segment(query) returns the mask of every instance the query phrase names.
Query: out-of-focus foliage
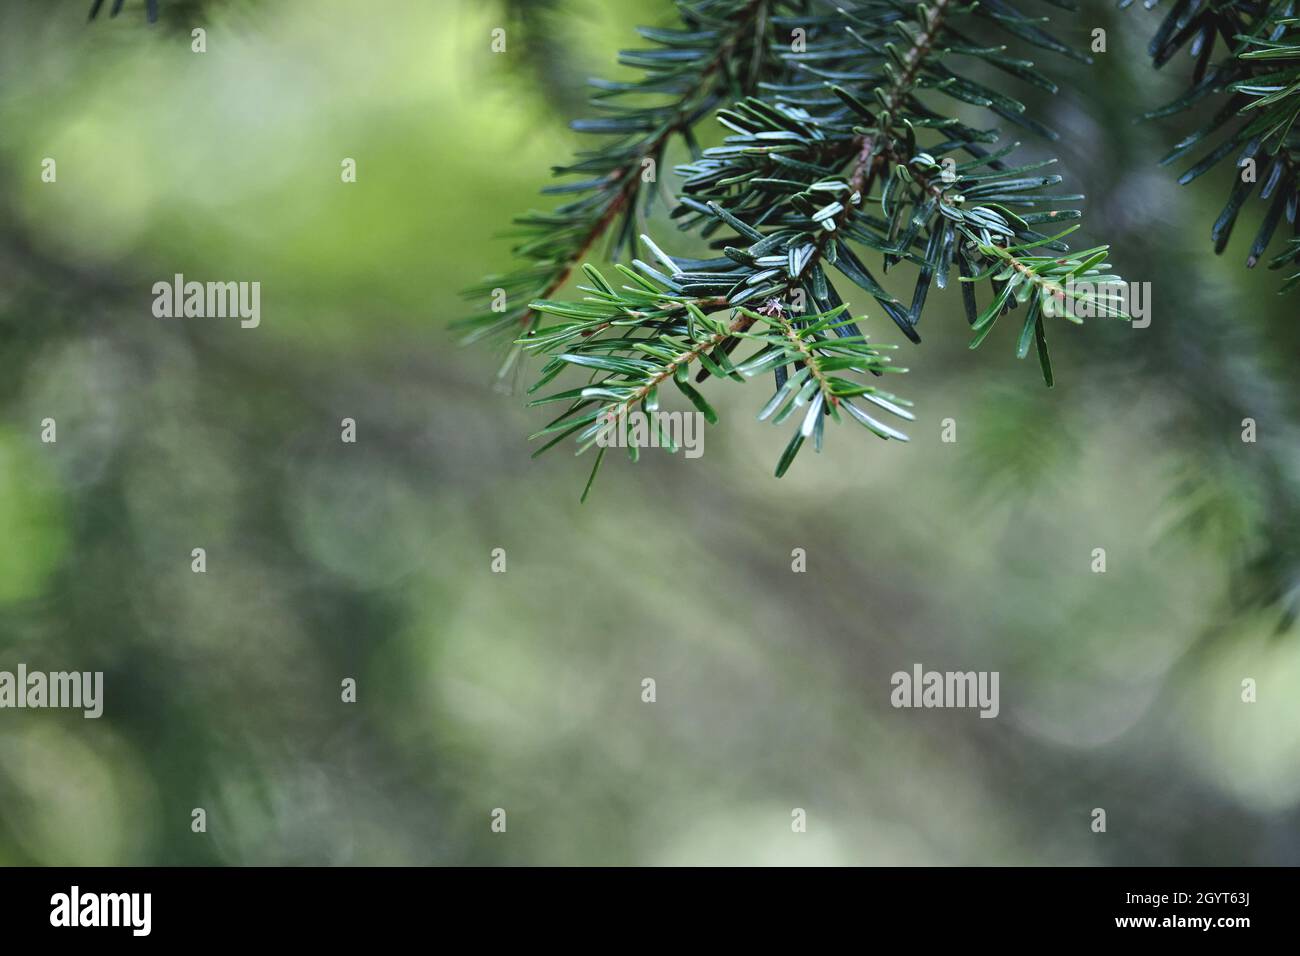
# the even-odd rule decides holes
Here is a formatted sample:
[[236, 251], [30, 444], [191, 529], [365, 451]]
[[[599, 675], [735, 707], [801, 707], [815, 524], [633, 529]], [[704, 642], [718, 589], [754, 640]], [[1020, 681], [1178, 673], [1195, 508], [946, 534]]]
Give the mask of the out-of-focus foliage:
[[[159, 9], [159, 0], [145, 0], [146, 16], [151, 23], [157, 21]], [[104, 8], [106, 0], [92, 0], [89, 17], [94, 20]], [[121, 13], [126, 0], [113, 0], [108, 16], [115, 17]]]
[[[505, 249], [476, 224], [503, 221], [541, 185], [546, 161], [579, 143], [538, 119], [551, 98], [520, 93], [517, 66], [489, 50], [500, 13], [481, 4], [391, 0], [383, 17], [357, 17], [350, 4], [255, 4], [231, 27], [213, 6], [206, 55], [191, 54], [188, 37], [125, 15], [86, 24], [87, 3], [0, 4], [0, 664], [105, 671], [105, 716], [0, 709], [0, 863], [1300, 863], [1300, 642], [1276, 632], [1278, 609], [1232, 605], [1237, 557], [1291, 554], [1281, 534], [1297, 500], [1294, 313], [1244, 270], [1205, 257], [1195, 230], [1222, 201], [1212, 183], [1177, 189], [1150, 166], [1180, 132], [1128, 118], [1171, 96], [1139, 55], [1152, 24], [1139, 12], [1096, 14], [1114, 40], [1103, 69], [1063, 76], [1056, 149], [1130, 278], [1153, 283], [1150, 328], [1091, 322], [1053, 343], [1059, 376], [1048, 392], [1015, 359], [1016, 330], [1000, 326], [974, 369], [958, 289], [933, 293], [927, 359], [909, 373], [917, 399], [908, 445], [832, 444], [825, 467], [769, 478], [784, 439], [756, 422], [743, 393], [717, 398], [733, 428], [710, 432], [699, 460], [647, 450], [636, 473], [610, 465], [598, 495], [579, 506], [580, 465], [560, 456], [531, 460], [516, 436], [548, 420], [492, 390], [493, 356], [457, 347], [445, 326], [462, 306], [454, 290], [490, 270]], [[890, 675], [913, 666], [1001, 671], [1002, 714], [892, 709]], [[262, 323], [152, 317], [150, 286], [180, 271], [188, 278], [262, 281]], [[571, 0], [594, 60], [624, 37], [605, 4]], [[896, 325], [872, 319], [872, 344], [906, 345]], [[670, 13], [649, 2], [627, 5], [639, 23]], [[808, 810], [808, 833], [790, 832], [791, 808]], [[1258, 443], [1240, 442], [1245, 415], [1258, 419]], [[193, 808], [208, 809], [208, 833], [190, 832]], [[509, 811], [508, 833], [490, 832], [494, 807]], [[357, 420], [357, 444], [340, 442], [342, 418]], [[358, 679], [357, 703], [340, 702], [343, 678]], [[1088, 828], [1096, 806], [1108, 809], [1107, 834]], [[58, 443], [39, 441], [45, 417], [58, 420]], [[192, 548], [207, 548], [207, 573], [191, 572]], [[791, 573], [792, 549], [806, 549], [808, 573]], [[1244, 678], [1258, 681], [1258, 703], [1240, 702]], [[357, 160], [357, 183], [339, 181], [345, 157]], [[57, 183], [41, 182], [42, 159], [57, 160]], [[1107, 549], [1107, 573], [1089, 570], [1096, 547]], [[944, 418], [955, 419], [957, 443], [939, 441]], [[493, 548], [506, 550], [507, 573], [491, 572]], [[657, 702], [641, 702], [643, 679], [656, 680]]]
[[121, 14], [134, 14], [140, 11], [148, 24], [159, 24], [165, 29], [188, 33], [197, 25], [206, 24], [209, 12], [220, 9], [227, 22], [232, 11], [255, 6], [260, 0], [110, 0], [90, 0], [89, 20], [117, 18]]

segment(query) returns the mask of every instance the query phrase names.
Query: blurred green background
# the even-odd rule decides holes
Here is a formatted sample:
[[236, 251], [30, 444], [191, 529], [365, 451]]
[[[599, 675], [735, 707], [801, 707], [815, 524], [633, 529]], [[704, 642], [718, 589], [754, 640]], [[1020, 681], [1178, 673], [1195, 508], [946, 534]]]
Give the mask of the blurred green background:
[[[590, 463], [557, 449], [534, 462], [525, 436], [543, 420], [497, 382], [492, 348], [459, 349], [446, 324], [470, 310], [457, 292], [511, 262], [502, 232], [581, 142], [566, 130], [585, 74], [607, 75], [633, 24], [671, 22], [664, 0], [561, 0], [555, 17], [521, 22], [485, 0], [210, 4], [202, 20], [184, 5], [147, 27], [141, 4], [87, 24], [88, 0], [0, 5], [0, 669], [104, 670], [106, 714], [0, 710], [0, 864], [1271, 864], [1300, 862], [1300, 640], [1276, 627], [1297, 582], [1297, 303], [1274, 295], [1280, 276], [1242, 266], [1261, 208], [1253, 201], [1226, 256], [1214, 258], [1208, 238], [1231, 168], [1182, 189], [1157, 161], [1186, 128], [1130, 122], [1182, 88], [1186, 63], [1155, 74], [1142, 54], [1156, 15], [1095, 4], [1075, 17], [1052, 9], [1058, 33], [1082, 48], [1094, 26], [1108, 29], [1110, 50], [1092, 68], [1048, 61], [1063, 91], [1038, 107], [1062, 133], [1063, 175], [1084, 187], [1087, 242], [1112, 241], [1118, 271], [1153, 286], [1153, 325], [1143, 331], [1099, 320], [1052, 335], [1058, 387], [1044, 390], [1034, 361], [1017, 362], [1010, 325], [973, 353], [955, 290], [934, 294], [917, 348], [868, 306], [867, 332], [903, 346], [897, 391], [918, 403], [908, 446], [843, 427], [778, 482], [771, 474], [787, 434], [753, 419], [768, 389], [714, 384], [720, 415], [697, 461], [656, 452], [607, 462], [589, 502], [577, 502]], [[1001, 716], [891, 709], [889, 676], [912, 667], [1001, 672]], [[262, 282], [262, 322], [153, 318], [151, 285], [173, 276]], [[490, 53], [489, 31], [506, 25], [507, 54]], [[207, 54], [189, 52], [194, 24], [207, 27]], [[1244, 416], [1258, 419], [1259, 443], [1239, 441]], [[357, 420], [357, 444], [339, 441], [341, 418]], [[342, 158], [357, 159], [358, 182], [340, 183]], [[791, 573], [791, 549], [807, 549], [808, 573]], [[43, 418], [57, 419], [57, 444], [39, 442]], [[808, 811], [808, 833], [791, 833], [793, 807]], [[357, 703], [339, 701], [343, 678], [358, 680]], [[208, 833], [190, 832], [194, 807], [208, 811]], [[207, 549], [207, 573], [191, 573], [192, 548]], [[1258, 703], [1241, 703], [1242, 679], [1258, 681]], [[1090, 831], [1092, 808], [1107, 809], [1107, 833]], [[1090, 572], [1095, 547], [1107, 549], [1108, 573]], [[506, 549], [508, 572], [490, 572], [492, 549]], [[507, 833], [490, 832], [495, 807], [508, 811]], [[40, 181], [43, 158], [57, 160], [57, 183]], [[957, 420], [958, 442], [938, 440], [947, 417]], [[657, 703], [640, 700], [645, 677], [657, 681]]]

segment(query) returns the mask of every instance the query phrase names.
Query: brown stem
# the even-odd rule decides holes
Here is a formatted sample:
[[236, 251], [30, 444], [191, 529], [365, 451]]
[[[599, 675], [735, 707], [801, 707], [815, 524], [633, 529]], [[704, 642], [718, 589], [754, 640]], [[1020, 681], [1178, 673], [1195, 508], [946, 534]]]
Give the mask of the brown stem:
[[[546, 299], [562, 287], [579, 261], [583, 259], [626, 206], [635, 193], [641, 161], [646, 156], [659, 152], [672, 136], [683, 131], [690, 123], [690, 117], [695, 108], [688, 93], [671, 120], [645, 142], [637, 157], [609, 174], [607, 178], [618, 191], [607, 207], [593, 224], [576, 250], [568, 256], [559, 270], [537, 297]], [[735, 48], [751, 20], [759, 20], [769, 0], [753, 0], [736, 18], [736, 28], [721, 45], [700, 73], [701, 84], [719, 70]], [[529, 308], [520, 316], [520, 325], [527, 327], [535, 316], [535, 312]]]
[[[925, 58], [934, 44], [951, 0], [937, 0], [929, 10], [924, 26], [904, 57], [904, 69], [894, 82], [887, 96], [887, 110], [891, 114], [899, 108], [915, 82]], [[896, 161], [898, 157], [893, 145], [891, 123], [880, 123], [874, 131], [862, 134], [852, 141], [856, 154], [848, 183], [861, 200], [869, 189], [882, 160]], [[816, 366], [814, 354], [805, 344], [795, 328], [782, 315], [780, 320], [788, 336], [803, 355], [803, 361], [817, 381], [827, 402], [832, 405], [838, 404], [838, 397], [831, 395], [825, 377]], [[854, 214], [853, 202], [846, 200], [844, 210], [834, 218], [835, 230], [824, 230], [817, 240], [815, 249], [806, 268], [816, 264], [823, 255], [825, 244]], [[792, 292], [797, 282], [793, 279], [787, 286], [786, 295]], [[926, 188], [934, 189], [933, 185], [926, 181]]]
[[[928, 13], [925, 26], [905, 56], [903, 73], [892, 86], [888, 101], [890, 113], [898, 108], [916, 80], [925, 57], [933, 45], [951, 0], [938, 0]], [[895, 156], [891, 143], [889, 125], [883, 123], [874, 131], [853, 139], [856, 155], [848, 183], [861, 202], [881, 160]], [[644, 399], [651, 389], [674, 374], [679, 366], [693, 362], [705, 351], [719, 346], [738, 332], [747, 331], [755, 319], [743, 315], [734, 320], [726, 332], [714, 334], [659, 372], [629, 398], [617, 404], [616, 408], [626, 408]], [[816, 366], [814, 354], [805, 344], [792, 324], [781, 314], [780, 321], [786, 334], [803, 356], [803, 361], [815, 378], [827, 402], [833, 405], [838, 404], [838, 397], [831, 394], [825, 376]], [[822, 258], [826, 244], [852, 216], [854, 204], [848, 196], [843, 211], [834, 218], [835, 230], [822, 229], [805, 269], [814, 265]], [[797, 277], [787, 281], [783, 297], [790, 295], [799, 284]], [[876, 143], [885, 142], [886, 149], [876, 150]]]
[[803, 356], [803, 362], [813, 377], [817, 380], [819, 389], [830, 404], [838, 404], [838, 396], [831, 394], [829, 385], [824, 374], [816, 365], [815, 356], [805, 343], [795, 327], [781, 314], [779, 319], [786, 336]]
[[653, 376], [629, 397], [617, 403], [614, 408], [625, 409], [645, 399], [652, 389], [675, 374], [678, 367], [687, 366], [696, 361], [703, 352], [720, 344], [738, 333], [747, 331], [755, 320], [750, 316], [742, 314], [734, 319], [725, 331], [715, 333], [674, 360]]

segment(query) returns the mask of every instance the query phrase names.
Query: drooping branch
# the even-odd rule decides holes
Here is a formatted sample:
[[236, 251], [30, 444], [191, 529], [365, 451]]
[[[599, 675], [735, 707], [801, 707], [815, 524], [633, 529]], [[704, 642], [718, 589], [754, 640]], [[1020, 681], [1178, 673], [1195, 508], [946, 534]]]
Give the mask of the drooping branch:
[[[642, 237], [655, 262], [619, 268], [629, 283], [616, 290], [594, 272], [585, 304], [533, 300], [531, 309], [569, 320], [518, 338], [521, 345], [549, 356], [535, 391], [571, 367], [590, 373], [589, 383], [536, 401], [568, 401], [569, 408], [538, 436], [575, 434], [581, 451], [616, 424], [609, 412], [657, 401], [657, 386], [671, 380], [710, 421], [717, 417], [683, 372], [698, 363], [697, 380], [744, 380], [761, 371], [774, 374], [775, 389], [759, 416], [779, 423], [801, 408], [804, 414], [776, 469], [783, 475], [808, 437], [820, 450], [826, 418], [838, 422], [842, 410], [882, 438], [907, 437], [867, 414], [854, 400], [862, 399], [905, 419], [912, 417], [901, 401], [871, 385], [873, 377], [900, 370], [864, 334], [831, 279], [832, 269], [870, 297], [909, 340], [920, 342], [917, 325], [931, 287], [945, 288], [955, 265], [975, 348], [1007, 311], [1025, 308], [1016, 354], [1036, 348], [1046, 383], [1053, 384], [1044, 321], [1085, 304], [1089, 315], [1117, 314], [1072, 284], [1111, 284], [1104, 246], [1071, 256], [1064, 240], [1074, 229], [1047, 235], [1035, 227], [1078, 218], [1078, 211], [1059, 207], [1082, 197], [1052, 192], [1060, 177], [1039, 172], [1048, 163], [1008, 164], [1013, 144], [988, 152], [997, 137], [937, 108], [943, 98], [985, 107], [998, 117], [1042, 130], [1014, 98], [954, 71], [949, 64], [958, 57], [980, 59], [1040, 87], [1055, 89], [1027, 60], [1008, 55], [1006, 46], [978, 46], [954, 26], [958, 18], [986, 32], [1003, 30], [1014, 42], [1061, 52], [1066, 49], [1032, 20], [998, 0], [968, 7], [944, 0], [909, 8], [886, 0], [859, 0], [810, 21], [807, 45], [784, 53], [785, 77], [717, 112], [730, 135], [683, 166], [678, 224], [708, 239], [714, 258], [669, 256], [650, 237]], [[896, 298], [868, 269], [857, 250], [880, 252], [885, 270], [906, 262], [918, 273], [910, 305]], [[760, 350], [735, 364], [731, 353], [748, 341]], [[985, 308], [976, 303], [975, 286], [986, 282], [993, 292]], [[710, 311], [732, 310], [730, 323], [713, 318], [698, 303], [708, 301]]]
[[[508, 330], [512, 335], [528, 334], [537, 324], [537, 313], [528, 304], [535, 299], [546, 300], [566, 283], [575, 267], [590, 255], [601, 239], [612, 232], [611, 248], [615, 255], [631, 246], [638, 216], [655, 196], [658, 169], [669, 142], [680, 136], [697, 151], [691, 129], [727, 96], [747, 95], [781, 62], [769, 50], [768, 31], [776, 9], [799, 9], [803, 4], [771, 0], [706, 0], [682, 5], [682, 30], [641, 29], [641, 36], [659, 45], [652, 49], [624, 52], [620, 61], [645, 71], [644, 79], [626, 83], [598, 82], [595, 105], [609, 116], [574, 123], [577, 131], [614, 137], [607, 145], [581, 154], [575, 163], [555, 170], [560, 175], [581, 175], [589, 178], [543, 190], [552, 194], [576, 194], [580, 197], [548, 213], [533, 213], [515, 220], [528, 237], [514, 251], [528, 264], [510, 274], [491, 276], [465, 294], [474, 300], [496, 295], [495, 306], [457, 323], [469, 342]], [[647, 94], [661, 99], [658, 105], [644, 106]]]

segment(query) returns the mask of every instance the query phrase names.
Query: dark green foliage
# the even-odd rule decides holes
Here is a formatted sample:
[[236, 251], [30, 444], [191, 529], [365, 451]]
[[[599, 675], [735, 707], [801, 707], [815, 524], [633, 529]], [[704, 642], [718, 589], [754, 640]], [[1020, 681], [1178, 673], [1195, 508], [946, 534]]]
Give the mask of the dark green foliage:
[[[621, 265], [616, 268], [631, 284], [616, 290], [599, 271], [587, 266], [593, 285], [583, 287], [591, 296], [590, 304], [535, 302], [536, 310], [561, 317], [561, 323], [538, 330], [525, 344], [550, 355], [535, 392], [568, 367], [594, 371], [599, 378], [588, 385], [555, 392], [529, 404], [567, 403], [565, 411], [533, 437], [553, 436], [542, 450], [575, 433], [582, 452], [620, 425], [620, 416], [636, 407], [648, 412], [657, 411], [659, 387], [672, 384], [713, 424], [717, 414], [690, 381], [708, 378], [739, 381], [768, 372], [776, 372], [776, 388], [758, 415], [779, 425], [799, 411], [798, 426], [776, 471], [781, 476], [806, 438], [821, 448], [826, 417], [841, 421], [840, 411], [883, 438], [906, 440], [906, 435], [872, 417], [856, 400], [910, 421], [906, 404], [863, 377], [896, 370], [886, 355], [853, 328], [843, 305], [821, 314], [790, 315], [775, 298], [755, 308], [730, 308], [723, 298], [697, 298], [680, 291], [680, 284], [641, 262], [642, 275]], [[753, 350], [737, 364], [730, 353], [743, 342]], [[663, 257], [677, 278], [683, 263]], [[729, 320], [715, 316], [720, 308], [732, 311]]]
[[[1149, 119], [1191, 110], [1211, 118], [1183, 140], [1161, 162], [1167, 164], [1199, 156], [1178, 181], [1186, 185], [1232, 156], [1234, 166], [1228, 200], [1210, 231], [1216, 254], [1224, 252], [1243, 206], [1255, 191], [1267, 208], [1247, 254], [1247, 266], [1253, 268], [1264, 255], [1283, 219], [1300, 235], [1296, 214], [1300, 195], [1300, 136], [1294, 125], [1300, 110], [1300, 35], [1294, 2], [1179, 0], [1169, 10], [1148, 46], [1157, 69], [1186, 47], [1193, 61], [1190, 87], [1174, 101], [1145, 115]], [[1293, 244], [1269, 264], [1274, 268], [1300, 263], [1300, 246]], [[1246, 177], [1242, 168], [1252, 160], [1256, 175]], [[1281, 291], [1295, 286], [1293, 276]]]
[[113, 0], [110, 6], [105, 0], [92, 0], [88, 20], [102, 22], [101, 13], [107, 13], [108, 18], [115, 18], [124, 13], [129, 16], [137, 9], [145, 15], [143, 21], [151, 25], [158, 24], [163, 30], [188, 32], [195, 27], [209, 22], [211, 11], [220, 9], [227, 12], [239, 11], [257, 5], [247, 0], [172, 0], [163, 3], [158, 0], [134, 0], [128, 5], [127, 0]]
[[[148, 21], [152, 23], [157, 21], [159, 10], [159, 0], [145, 0]], [[93, 20], [100, 12], [104, 4], [104, 0], [93, 0], [89, 16]], [[121, 12], [126, 0], [113, 0], [110, 16], [115, 17]]]
[[573, 48], [572, 31], [567, 29], [569, 12], [565, 0], [503, 0], [507, 28], [518, 55], [507, 59], [523, 67], [522, 73], [529, 83], [541, 88], [553, 106], [565, 115], [577, 115], [586, 105], [578, 51]]
[[[1269, 264], [1270, 269], [1280, 269], [1289, 266], [1294, 267], [1300, 260], [1300, 238], [1292, 238], [1288, 244], [1288, 248], [1276, 256]], [[1285, 292], [1295, 287], [1300, 281], [1300, 270], [1287, 276], [1280, 292]]]
[[653, 46], [621, 52], [619, 62], [643, 71], [641, 79], [628, 82], [593, 81], [595, 117], [572, 124], [580, 132], [602, 136], [601, 143], [554, 172], [574, 179], [546, 189], [543, 193], [572, 197], [552, 211], [531, 213], [516, 220], [522, 240], [514, 252], [526, 264], [508, 275], [490, 276], [466, 295], [480, 301], [502, 288], [510, 305], [503, 313], [488, 309], [459, 324], [469, 341], [494, 333], [525, 334], [536, 326], [537, 316], [528, 302], [553, 294], [607, 233], [613, 255], [630, 250], [637, 231], [637, 222], [654, 200], [659, 188], [645, 176], [648, 160], [658, 169], [669, 141], [681, 136], [693, 150], [699, 150], [691, 130], [724, 100], [748, 94], [780, 64], [767, 43], [773, 16], [804, 6], [775, 0], [701, 0], [680, 5], [682, 28], [673, 30], [642, 28], [639, 34]]
[[[869, 0], [840, 7], [826, 4], [800, 16], [773, 15], [769, 45], [753, 55], [752, 94], [717, 112], [717, 120], [731, 133], [720, 147], [698, 150], [684, 167], [674, 220], [707, 240], [716, 255], [701, 260], [672, 256], [643, 236], [650, 259], [619, 267], [619, 288], [591, 269], [581, 304], [551, 301], [555, 289], [610, 216], [622, 215], [614, 231], [614, 252], [627, 249], [635, 220], [620, 199], [625, 177], [649, 150], [660, 157], [666, 126], [635, 111], [595, 128], [626, 135], [607, 150], [587, 157], [587, 168], [604, 173], [602, 180], [579, 184], [584, 201], [527, 221], [537, 237], [525, 252], [540, 252], [540, 264], [515, 275], [509, 292], [544, 281], [543, 292], [515, 310], [471, 319], [475, 332], [517, 328], [519, 345], [550, 356], [535, 391], [574, 366], [589, 380], [540, 400], [569, 402], [565, 412], [543, 431], [548, 447], [573, 434], [583, 451], [618, 423], [620, 413], [654, 404], [659, 384], [674, 381], [712, 421], [712, 410], [688, 378], [743, 380], [761, 371], [773, 374], [775, 388], [759, 415], [783, 422], [799, 411], [798, 425], [776, 469], [782, 475], [808, 439], [820, 450], [826, 420], [854, 419], [882, 438], [906, 436], [865, 412], [864, 403], [908, 419], [904, 403], [867, 382], [894, 367], [866, 337], [845, 303], [848, 290], [857, 289], [912, 342], [920, 342], [918, 327], [931, 289], [960, 284], [976, 348], [1003, 314], [1021, 309], [1018, 355], [1036, 350], [1046, 382], [1053, 383], [1044, 325], [1085, 299], [1085, 315], [1122, 314], [1073, 282], [1118, 282], [1105, 272], [1106, 246], [1070, 255], [1059, 225], [1080, 215], [1067, 205], [1081, 196], [1057, 194], [1049, 162], [1017, 164], [1008, 157], [1016, 143], [989, 150], [998, 134], [953, 118], [959, 104], [975, 105], [1038, 134], [1053, 135], [1012, 96], [966, 76], [961, 64], [977, 60], [1021, 82], [1054, 91], [1053, 83], [1017, 52], [1032, 47], [1073, 55], [1038, 24], [999, 0], [970, 6], [939, 0], [931, 6]], [[910, 301], [886, 291], [878, 276], [905, 262], [916, 276]], [[697, 118], [721, 91], [689, 95]], [[767, 4], [733, 4], [732, 24]], [[538, 312], [561, 317], [560, 325], [536, 329]], [[669, 114], [685, 135], [688, 114], [678, 107]], [[701, 48], [687, 62], [708, 62]], [[674, 35], [643, 30], [650, 39]], [[878, 270], [863, 259], [879, 255]], [[986, 288], [982, 306], [974, 288]]]

